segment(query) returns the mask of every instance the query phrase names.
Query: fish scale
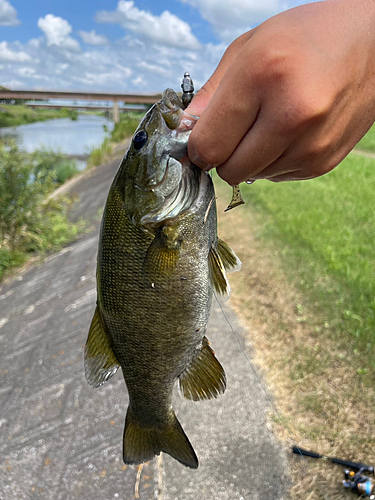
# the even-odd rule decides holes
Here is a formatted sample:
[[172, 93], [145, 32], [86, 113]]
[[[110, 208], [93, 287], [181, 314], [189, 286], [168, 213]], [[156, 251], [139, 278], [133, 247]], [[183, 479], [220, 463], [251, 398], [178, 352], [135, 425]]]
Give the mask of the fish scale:
[[195, 400], [212, 398], [224, 392], [226, 383], [224, 370], [215, 357], [205, 336], [211, 305], [213, 288], [224, 294], [228, 291], [225, 270], [235, 270], [239, 261], [231, 249], [217, 237], [215, 195], [211, 178], [187, 160], [186, 153], [190, 130], [178, 128], [183, 117], [183, 106], [174, 92], [168, 88], [160, 102], [153, 106], [141, 122], [111, 186], [103, 216], [99, 241], [97, 272], [97, 305], [90, 329], [85, 351], [85, 367], [87, 380], [94, 386], [100, 386], [121, 367], [129, 395], [123, 442], [124, 463], [141, 463], [164, 451], [188, 467], [197, 468], [198, 459], [172, 408], [172, 393], [174, 384], [178, 379], [182, 394], [189, 399]]

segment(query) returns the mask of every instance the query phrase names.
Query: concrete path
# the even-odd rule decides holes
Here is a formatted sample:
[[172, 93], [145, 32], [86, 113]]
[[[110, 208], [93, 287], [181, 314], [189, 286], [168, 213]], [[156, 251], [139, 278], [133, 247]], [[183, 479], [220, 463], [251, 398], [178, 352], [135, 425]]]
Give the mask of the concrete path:
[[[99, 223], [95, 221], [95, 230], [38, 265], [18, 275], [0, 291], [0, 500], [27, 499], [34, 500], [89, 500], [132, 499], [138, 494], [141, 500], [261, 500], [285, 500], [288, 483], [286, 453], [273, 436], [267, 418], [269, 406], [266, 396], [244, 352], [250, 357], [251, 352], [243, 331], [226, 303], [223, 309], [232, 327], [232, 331], [220, 307], [215, 302], [207, 335], [227, 373], [228, 385], [226, 393], [217, 400], [195, 403], [184, 401], [176, 393], [174, 406], [179, 419], [191, 441], [200, 460], [198, 471], [187, 469], [165, 454], [145, 465], [143, 469], [123, 465], [121, 455], [123, 427], [128, 398], [124, 382], [120, 373], [99, 389], [92, 388], [85, 381], [83, 367], [83, 350], [96, 299], [95, 274], [98, 229]], [[104, 204], [110, 183], [119, 164], [117, 160], [86, 175], [70, 187], [82, 199], [72, 213], [72, 218], [84, 217], [96, 221], [98, 211]]]

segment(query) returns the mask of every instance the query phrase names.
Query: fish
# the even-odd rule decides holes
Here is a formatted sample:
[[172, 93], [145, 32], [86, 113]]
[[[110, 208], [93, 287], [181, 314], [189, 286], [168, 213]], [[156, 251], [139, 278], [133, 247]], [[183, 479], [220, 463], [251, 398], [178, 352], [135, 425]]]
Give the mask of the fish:
[[198, 468], [198, 458], [172, 408], [172, 391], [177, 380], [182, 397], [196, 401], [214, 398], [226, 390], [226, 375], [205, 335], [214, 291], [225, 296], [230, 291], [225, 272], [239, 269], [240, 261], [230, 247], [217, 236], [216, 198], [211, 176], [191, 163], [187, 155], [187, 142], [196, 118], [184, 112], [184, 106], [173, 89], [166, 89], [159, 100], [145, 115], [135, 133], [111, 185], [102, 218], [97, 259], [97, 301], [85, 348], [85, 373], [88, 383], [97, 388], [112, 377], [121, 366], [129, 397], [123, 437], [123, 459], [126, 464], [141, 464], [164, 452], [191, 469]]

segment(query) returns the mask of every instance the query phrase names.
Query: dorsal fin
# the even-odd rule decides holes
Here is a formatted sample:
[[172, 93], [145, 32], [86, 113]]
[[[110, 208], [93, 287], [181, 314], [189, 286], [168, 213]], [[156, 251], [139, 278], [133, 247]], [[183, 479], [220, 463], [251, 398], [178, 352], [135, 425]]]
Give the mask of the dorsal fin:
[[91, 324], [85, 348], [85, 372], [86, 378], [89, 384], [95, 387], [98, 387], [115, 374], [119, 366], [117, 359], [110, 345], [109, 339], [105, 330], [105, 324], [100, 312], [99, 306], [97, 305]]

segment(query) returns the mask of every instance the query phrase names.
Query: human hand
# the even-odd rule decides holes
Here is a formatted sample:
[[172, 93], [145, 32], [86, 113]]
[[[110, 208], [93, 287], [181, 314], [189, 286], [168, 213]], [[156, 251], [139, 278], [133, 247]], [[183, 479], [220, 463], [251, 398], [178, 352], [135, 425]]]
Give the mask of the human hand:
[[359, 0], [328, 0], [298, 7], [277, 15], [235, 40], [228, 48], [213, 75], [199, 91], [186, 111], [201, 116], [189, 137], [188, 154], [193, 163], [206, 170], [216, 167], [219, 175], [231, 185], [250, 179], [265, 178], [274, 181], [281, 181], [313, 178], [327, 173], [340, 163], [371, 126], [375, 119], [375, 2]]

